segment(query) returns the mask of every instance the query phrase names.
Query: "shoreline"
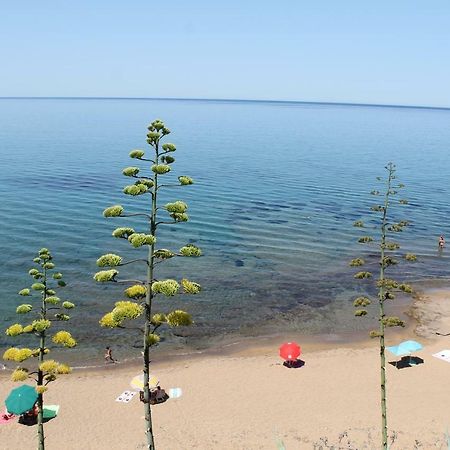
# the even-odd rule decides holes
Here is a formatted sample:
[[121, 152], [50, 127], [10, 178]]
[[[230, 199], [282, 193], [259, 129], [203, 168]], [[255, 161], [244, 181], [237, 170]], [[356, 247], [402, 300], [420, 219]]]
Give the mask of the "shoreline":
[[[203, 359], [225, 357], [243, 357], [266, 356], [277, 351], [280, 344], [287, 341], [295, 341], [300, 344], [303, 354], [332, 350], [338, 348], [355, 349], [373, 347], [374, 340], [369, 337], [367, 330], [331, 333], [304, 334], [290, 332], [248, 337], [243, 336], [229, 335], [219, 344], [200, 350], [185, 348], [174, 351], [161, 348], [151, 353], [152, 367], [163, 368], [169, 366]], [[450, 294], [450, 280], [444, 279], [435, 279], [412, 283], [418, 287], [412, 296], [404, 296], [391, 305], [389, 313], [397, 314], [407, 319], [407, 325], [403, 328], [395, 328], [388, 330], [387, 339], [402, 340], [414, 335], [423, 339], [432, 340], [436, 335], [437, 328], [442, 328], [444, 333], [450, 332], [450, 308], [438, 308], [429, 301], [430, 296]], [[74, 364], [72, 368], [75, 374], [89, 374], [93, 372], [111, 372], [141, 367], [142, 361], [140, 356], [126, 358], [117, 364], [111, 363], [101, 363], [97, 365], [81, 366]], [[14, 369], [3, 362], [4, 368], [0, 373], [0, 377], [10, 373]], [[433, 324], [439, 318], [444, 317], [443, 322], [436, 328]], [[349, 307], [349, 315], [353, 311]], [[447, 315], [449, 320], [444, 320]]]

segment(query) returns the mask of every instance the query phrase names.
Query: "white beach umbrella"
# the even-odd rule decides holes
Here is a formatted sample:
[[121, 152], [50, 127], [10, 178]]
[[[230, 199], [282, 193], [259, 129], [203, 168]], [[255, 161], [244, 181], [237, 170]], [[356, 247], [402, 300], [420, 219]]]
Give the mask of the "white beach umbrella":
[[[138, 390], [143, 390], [144, 388], [144, 374], [141, 374], [136, 376], [131, 380], [130, 384], [133, 389]], [[159, 384], [159, 379], [155, 376], [151, 374], [149, 374], [149, 386], [150, 388], [155, 387]]]

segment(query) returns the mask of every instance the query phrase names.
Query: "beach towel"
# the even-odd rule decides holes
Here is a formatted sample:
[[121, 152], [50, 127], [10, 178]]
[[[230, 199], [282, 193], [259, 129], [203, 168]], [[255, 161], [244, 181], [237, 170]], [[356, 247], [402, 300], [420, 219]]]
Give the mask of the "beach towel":
[[443, 350], [439, 352], [432, 355], [433, 356], [437, 358], [445, 361], [450, 363], [450, 350]]
[[8, 423], [15, 422], [17, 418], [17, 416], [13, 414], [9, 414], [7, 410], [4, 410], [4, 411], [0, 413], [0, 424], [4, 424]]
[[48, 420], [53, 418], [56, 417], [59, 411], [60, 406], [58, 405], [44, 405], [43, 412], [43, 419], [47, 419]]
[[170, 399], [171, 398], [178, 398], [182, 396], [182, 389], [180, 388], [170, 388], [168, 394]]
[[127, 390], [123, 392], [116, 398], [117, 403], [118, 402], [128, 403], [134, 396], [138, 392], [133, 391], [129, 391]]

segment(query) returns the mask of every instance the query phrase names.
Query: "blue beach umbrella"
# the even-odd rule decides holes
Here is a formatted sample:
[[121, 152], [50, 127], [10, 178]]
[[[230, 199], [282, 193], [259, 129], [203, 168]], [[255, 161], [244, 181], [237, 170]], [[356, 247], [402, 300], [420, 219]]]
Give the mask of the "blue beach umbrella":
[[4, 402], [9, 413], [19, 415], [28, 411], [32, 409], [37, 400], [38, 395], [34, 387], [26, 384], [12, 390]]
[[412, 364], [411, 355], [411, 353], [415, 352], [419, 350], [424, 349], [423, 348], [422, 344], [412, 340], [407, 340], [409, 341], [404, 341], [399, 344], [400, 345], [387, 347], [385, 348], [392, 353], [397, 356], [401, 356], [408, 355], [410, 356], [410, 360], [409, 363]]

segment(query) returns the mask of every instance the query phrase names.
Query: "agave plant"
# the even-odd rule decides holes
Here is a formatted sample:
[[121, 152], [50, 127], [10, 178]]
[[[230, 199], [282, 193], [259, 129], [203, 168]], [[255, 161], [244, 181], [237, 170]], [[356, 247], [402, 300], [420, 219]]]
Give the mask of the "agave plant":
[[[408, 203], [406, 199], [397, 200], [398, 190], [404, 188], [403, 184], [396, 183], [396, 169], [394, 163], [388, 163], [386, 167], [387, 175], [384, 179], [380, 177], [376, 179], [383, 184], [383, 195], [377, 189], [370, 193], [377, 197], [382, 196], [382, 202], [371, 207], [371, 211], [376, 215], [376, 229], [379, 233], [379, 238], [375, 239], [371, 236], [364, 235], [358, 239], [359, 243], [375, 246], [378, 254], [380, 271], [379, 278], [375, 280], [378, 291], [378, 314], [379, 328], [370, 332], [370, 337], [379, 339], [381, 380], [380, 379], [381, 401], [382, 437], [382, 449], [388, 449], [386, 392], [385, 351], [385, 329], [391, 327], [404, 327], [406, 323], [398, 317], [385, 315], [385, 302], [394, 300], [396, 292], [400, 291], [410, 294], [414, 291], [411, 286], [386, 277], [386, 271], [400, 262], [393, 253], [400, 249], [400, 245], [396, 242], [388, 240], [390, 236], [400, 233], [409, 225], [408, 221], [394, 222], [392, 208], [396, 205], [407, 205]], [[354, 300], [353, 304], [356, 309], [354, 313], [356, 317], [363, 317], [367, 315], [369, 306], [373, 301], [367, 296], [360, 296]], [[357, 279], [372, 279], [372, 273], [368, 271], [359, 271], [353, 276]], [[363, 258], [355, 258], [350, 261], [349, 266], [362, 266], [366, 263]], [[408, 261], [413, 262], [417, 260], [416, 255], [409, 253], [403, 257]], [[365, 228], [364, 222], [360, 220], [352, 224], [356, 227], [363, 229]]]
[[[6, 331], [7, 336], [31, 335], [38, 339], [38, 346], [34, 348], [25, 348], [11, 347], [4, 352], [3, 359], [17, 362], [19, 364], [12, 374], [11, 379], [16, 382], [31, 379], [35, 381], [38, 395], [37, 403], [38, 411], [37, 421], [38, 427], [38, 450], [44, 450], [43, 401], [48, 384], [56, 379], [58, 375], [68, 374], [72, 369], [68, 366], [51, 359], [45, 361], [45, 356], [51, 351], [46, 345], [52, 328], [59, 322], [66, 322], [71, 318], [67, 313], [76, 306], [71, 302], [62, 300], [57, 295], [57, 290], [65, 286], [62, 273], [57, 270], [50, 251], [43, 247], [32, 261], [37, 265], [28, 271], [34, 281], [30, 288], [25, 288], [19, 291], [19, 295], [29, 298], [36, 297], [40, 301], [37, 305], [32, 302], [18, 305], [15, 313], [28, 318], [28, 323], [24, 325], [17, 323], [10, 326]], [[74, 348], [77, 343], [69, 332], [61, 329], [54, 332], [51, 338], [53, 343], [66, 348]], [[36, 370], [31, 371], [21, 364], [30, 358], [37, 358], [38, 362]]]
[[[147, 446], [149, 450], [155, 449], [150, 402], [149, 381], [150, 348], [160, 342], [159, 328], [163, 326], [175, 327], [192, 325], [191, 315], [184, 311], [176, 309], [167, 313], [155, 312], [155, 301], [159, 296], [172, 297], [178, 294], [189, 294], [194, 295], [200, 292], [201, 285], [187, 279], [156, 279], [156, 265], [177, 257], [199, 257], [202, 253], [199, 247], [192, 244], [188, 244], [175, 251], [156, 247], [159, 226], [170, 225], [189, 221], [188, 206], [185, 202], [178, 200], [161, 205], [159, 201], [159, 194], [162, 189], [193, 185], [193, 179], [184, 175], [178, 177], [177, 182], [161, 182], [169, 177], [175, 160], [173, 155], [177, 147], [171, 143], [161, 143], [162, 139], [170, 133], [162, 121], [156, 120], [148, 126], [147, 142], [151, 148], [151, 155], [147, 158], [143, 150], [132, 150], [129, 157], [147, 166], [147, 172], [141, 171], [141, 167], [133, 166], [127, 167], [122, 171], [123, 175], [135, 182], [123, 188], [123, 193], [132, 197], [141, 196], [150, 196], [149, 210], [142, 212], [126, 212], [121, 205], [114, 205], [104, 210], [103, 215], [108, 218], [122, 218], [134, 216], [142, 217], [144, 221], [142, 230], [138, 231], [130, 227], [115, 228], [112, 235], [144, 253], [137, 259], [126, 262], [117, 254], [109, 253], [101, 256], [97, 261], [97, 265], [104, 269], [94, 275], [96, 282], [109, 282], [124, 283], [130, 285], [124, 292], [126, 300], [116, 302], [114, 308], [100, 319], [100, 325], [109, 328], [129, 328], [142, 332], [143, 344], [144, 400]], [[146, 279], [131, 280], [121, 279], [117, 268], [129, 264], [142, 264], [146, 269]], [[166, 218], [160, 217], [165, 212]]]

